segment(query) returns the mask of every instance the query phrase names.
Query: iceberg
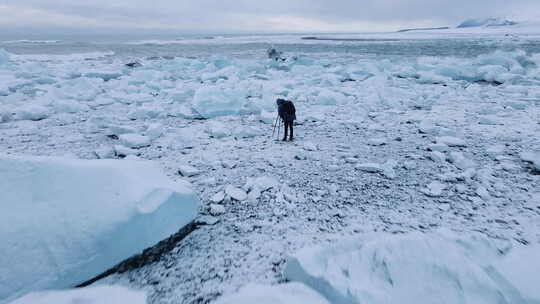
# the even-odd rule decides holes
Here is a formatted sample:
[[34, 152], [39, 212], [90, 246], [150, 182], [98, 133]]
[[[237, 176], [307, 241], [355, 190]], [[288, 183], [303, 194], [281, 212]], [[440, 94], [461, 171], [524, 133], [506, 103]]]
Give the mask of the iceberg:
[[319, 92], [319, 94], [317, 98], [317, 104], [322, 105], [334, 105], [343, 104], [347, 102], [347, 100], [346, 96], [339, 92], [332, 91], [327, 89], [324, 89]]
[[214, 121], [215, 122], [210, 122], [207, 126], [205, 131], [207, 132], [210, 137], [217, 138], [223, 138], [228, 136], [231, 135], [231, 132], [226, 125], [226, 124], [220, 122]]
[[154, 124], [150, 124], [147, 128], [144, 135], [154, 140], [162, 136], [165, 130], [165, 128], [162, 124], [158, 123], [152, 123]]
[[237, 115], [242, 113], [243, 107], [247, 104], [247, 100], [243, 91], [237, 89], [227, 88], [221, 88], [217, 86], [206, 86], [197, 90], [193, 98], [192, 105], [193, 109], [204, 118], [211, 118], [228, 115]]
[[71, 101], [65, 100], [58, 100], [53, 103], [52, 106], [56, 112], [57, 113], [74, 113], [85, 112], [89, 110], [89, 108], [87, 105], [83, 104], [70, 100]]
[[540, 283], [539, 272], [540, 274], [540, 263], [537, 262], [540, 251], [540, 245], [532, 245], [532, 247], [520, 246], [512, 251], [507, 255], [496, 265], [496, 269], [519, 290], [520, 290], [527, 299], [529, 303], [540, 303], [540, 289], [537, 288]]
[[539, 172], [540, 172], [540, 152], [538, 151], [527, 151], [520, 153], [520, 156], [521, 160], [527, 162], [532, 163], [533, 167], [533, 169]]
[[171, 181], [153, 162], [124, 160], [84, 160], [60, 158], [0, 156], [0, 190], [2, 194], [0, 220], [0, 282], [0, 304], [31, 291], [68, 288], [90, 279], [111, 268], [115, 265], [170, 236], [192, 221], [197, 214], [199, 203], [195, 193], [187, 181]]
[[134, 109], [127, 114], [127, 117], [132, 120], [139, 120], [152, 119], [156, 118], [160, 115], [161, 111], [159, 108], [155, 107], [148, 106], [144, 106], [142, 107], [138, 107]]
[[321, 293], [333, 304], [408, 304], [456, 303], [469, 304], [516, 303], [529, 304], [538, 303], [540, 296], [536, 287], [540, 281], [534, 271], [540, 267], [540, 263], [536, 257], [540, 252], [538, 247], [512, 249], [510, 243], [488, 239], [480, 234], [460, 235], [444, 230], [425, 234], [418, 232], [400, 235], [381, 233], [375, 233], [360, 239], [348, 239], [330, 247], [319, 247], [303, 249], [288, 259], [284, 273], [288, 280], [301, 282]]
[[150, 146], [152, 141], [150, 137], [138, 134], [123, 134], [119, 136], [119, 138], [122, 144], [127, 147], [130, 148], [136, 149]]
[[120, 303], [141, 304], [146, 304], [146, 293], [143, 291], [135, 291], [124, 287], [116, 286], [101, 286], [97, 287], [54, 291], [38, 292], [29, 294], [10, 303], [11, 304], [74, 304], [78, 303], [91, 304], [116, 304]]
[[15, 118], [19, 120], [29, 120], [36, 121], [45, 119], [49, 117], [50, 116], [50, 112], [48, 108], [44, 106], [35, 104], [28, 104], [21, 106], [17, 109], [16, 110], [15, 114]]

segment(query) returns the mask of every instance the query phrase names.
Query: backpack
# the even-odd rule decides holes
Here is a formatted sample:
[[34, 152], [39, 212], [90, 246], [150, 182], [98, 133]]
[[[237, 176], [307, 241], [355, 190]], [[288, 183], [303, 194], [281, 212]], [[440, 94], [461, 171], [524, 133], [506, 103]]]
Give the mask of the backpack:
[[293, 101], [286, 101], [283, 105], [283, 112], [286, 114], [290, 115], [295, 114], [295, 108], [292, 102]]

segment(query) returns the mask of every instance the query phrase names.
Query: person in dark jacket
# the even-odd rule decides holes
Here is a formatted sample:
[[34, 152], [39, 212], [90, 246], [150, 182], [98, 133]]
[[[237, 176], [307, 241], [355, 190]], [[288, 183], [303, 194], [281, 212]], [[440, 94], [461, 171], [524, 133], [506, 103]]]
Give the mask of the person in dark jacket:
[[267, 50], [267, 52], [268, 58], [277, 61], [285, 61], [285, 58], [282, 57], [283, 52], [278, 51], [274, 48], [271, 48]]
[[276, 102], [278, 107], [278, 111], [279, 117], [283, 120], [284, 124], [284, 136], [283, 141], [287, 140], [288, 131], [290, 130], [290, 136], [288, 140], [293, 141], [294, 136], [293, 129], [294, 120], [296, 120], [296, 110], [294, 105], [292, 101], [287, 100], [279, 98]]

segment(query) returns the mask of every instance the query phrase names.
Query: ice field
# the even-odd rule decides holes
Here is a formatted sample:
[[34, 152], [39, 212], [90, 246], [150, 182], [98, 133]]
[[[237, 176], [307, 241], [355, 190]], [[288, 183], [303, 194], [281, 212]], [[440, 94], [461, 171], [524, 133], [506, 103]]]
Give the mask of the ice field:
[[[540, 222], [540, 31], [520, 27], [512, 32], [502, 29], [347, 35], [262, 35], [73, 41], [68, 39], [0, 41], [0, 186], [2, 210], [0, 217], [0, 268], [0, 303], [71, 303], [80, 299], [94, 304], [115, 296], [139, 303], [355, 303], [368, 304], [427, 303], [540, 303], [539, 284]], [[81, 290], [45, 291], [70, 288], [95, 277], [125, 259], [169, 237], [193, 221], [196, 228], [181, 241], [152, 249], [150, 262], [112, 274]], [[295, 102], [298, 117], [294, 142], [280, 142], [272, 134], [278, 96]], [[266, 50], [272, 46], [283, 52], [284, 61], [268, 60]]]

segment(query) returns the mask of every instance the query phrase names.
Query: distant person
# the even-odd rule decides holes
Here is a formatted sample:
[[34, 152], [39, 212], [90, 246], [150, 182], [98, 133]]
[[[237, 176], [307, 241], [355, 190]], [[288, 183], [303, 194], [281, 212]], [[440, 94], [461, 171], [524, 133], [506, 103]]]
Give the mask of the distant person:
[[296, 110], [294, 105], [292, 101], [287, 100], [278, 98], [276, 102], [278, 107], [278, 113], [279, 117], [283, 120], [284, 124], [284, 136], [282, 140], [286, 141], [290, 130], [289, 140], [293, 142], [294, 136], [293, 125], [296, 118]]
[[267, 50], [267, 52], [268, 58], [277, 61], [283, 61], [286, 59], [282, 58], [282, 52], [277, 51], [275, 48], [271, 48]]

